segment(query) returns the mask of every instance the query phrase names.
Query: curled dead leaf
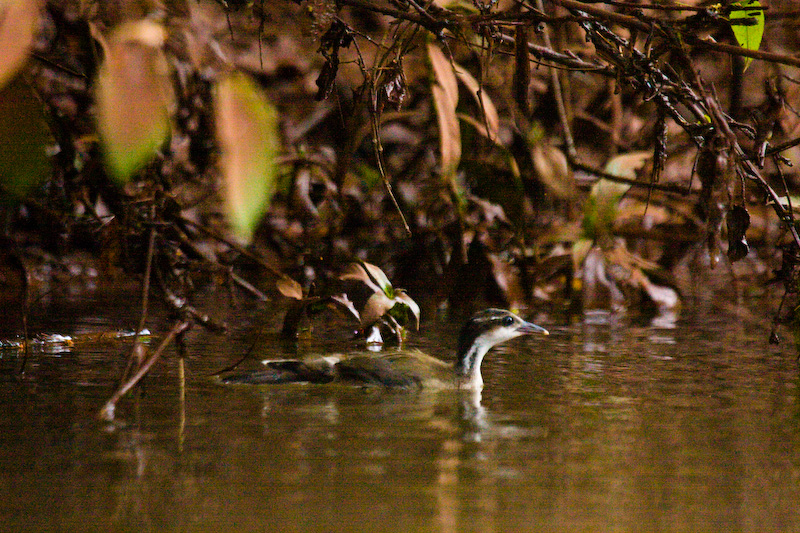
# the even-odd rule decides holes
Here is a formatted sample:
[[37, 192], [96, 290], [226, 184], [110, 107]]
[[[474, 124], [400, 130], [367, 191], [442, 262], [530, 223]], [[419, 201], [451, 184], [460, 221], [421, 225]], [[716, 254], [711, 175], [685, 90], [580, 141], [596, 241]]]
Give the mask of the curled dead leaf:
[[482, 133], [493, 142], [499, 143], [499, 136], [500, 122], [499, 115], [494, 104], [486, 92], [472, 75], [459, 65], [456, 65], [456, 74], [461, 81], [467, 88], [470, 93], [475, 99], [483, 113], [482, 119], [480, 122], [482, 126]]
[[276, 282], [276, 286], [279, 292], [284, 296], [297, 300], [302, 300], [304, 297], [302, 287], [299, 283], [288, 276], [282, 275]]
[[565, 154], [558, 148], [546, 142], [537, 142], [531, 149], [531, 155], [536, 175], [553, 195], [561, 199], [569, 199], [575, 196], [575, 184]]
[[727, 213], [727, 229], [729, 246], [727, 254], [731, 262], [737, 261], [745, 257], [749, 252], [749, 246], [746, 239], [746, 232], [750, 225], [750, 215], [744, 206], [736, 205]]
[[457, 80], [450, 62], [438, 47], [432, 44], [428, 44], [428, 53], [433, 70], [435, 82], [432, 87], [432, 93], [436, 110], [440, 136], [440, 148], [442, 175], [445, 179], [452, 179], [460, 162], [462, 150], [459, 122], [456, 113], [456, 109], [458, 102], [458, 89]]

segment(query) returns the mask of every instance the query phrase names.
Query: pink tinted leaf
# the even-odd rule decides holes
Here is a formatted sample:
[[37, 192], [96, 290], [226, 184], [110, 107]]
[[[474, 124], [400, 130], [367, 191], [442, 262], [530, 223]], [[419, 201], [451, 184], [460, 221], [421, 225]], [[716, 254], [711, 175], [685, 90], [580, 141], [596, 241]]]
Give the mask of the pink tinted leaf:
[[166, 33], [161, 26], [151, 21], [125, 23], [114, 31], [105, 48], [105, 60], [99, 69], [96, 84], [97, 114], [98, 127], [105, 153], [107, 166], [113, 178], [120, 183], [125, 183], [151, 160], [170, 135], [170, 117], [169, 110], [172, 106], [173, 96], [171, 91], [168, 67], [161, 48]]
[[347, 311], [354, 318], [359, 321], [361, 320], [361, 315], [355, 307], [353, 303], [346, 294], [338, 294], [330, 297], [330, 301], [341, 309]]
[[428, 44], [428, 52], [434, 75], [434, 83], [432, 87], [432, 93], [436, 109], [440, 138], [440, 147], [442, 170], [442, 176], [448, 179], [453, 178], [460, 161], [462, 151], [459, 122], [456, 113], [456, 109], [458, 102], [458, 89], [457, 80], [452, 66], [440, 49], [432, 44]]
[[26, 60], [36, 31], [39, 15], [39, 2], [35, 0], [0, 0], [0, 58], [0, 88], [7, 83], [13, 76]]
[[276, 188], [277, 172], [276, 160], [280, 147], [278, 127], [278, 113], [253, 80], [242, 73], [232, 73], [220, 80], [216, 86], [215, 105], [216, 134], [220, 149], [220, 170], [222, 175], [226, 214], [237, 236], [246, 242], [250, 240], [257, 224], [265, 212]]
[[376, 292], [368, 299], [361, 313], [361, 325], [365, 328], [375, 323], [379, 320], [394, 306], [396, 302], [388, 297], [382, 292]]
[[381, 288], [373, 281], [366, 270], [362, 266], [360, 263], [350, 263], [343, 269], [338, 278], [340, 280], [352, 280], [359, 281], [367, 285], [375, 292], [382, 292]]

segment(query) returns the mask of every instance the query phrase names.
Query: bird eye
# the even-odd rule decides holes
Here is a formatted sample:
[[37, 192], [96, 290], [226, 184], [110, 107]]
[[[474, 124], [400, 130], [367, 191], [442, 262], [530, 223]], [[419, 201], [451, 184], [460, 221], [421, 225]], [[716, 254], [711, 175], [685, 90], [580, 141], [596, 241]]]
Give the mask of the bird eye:
[[513, 325], [514, 323], [514, 318], [511, 316], [507, 316], [502, 319], [502, 325], [505, 327], [509, 327]]

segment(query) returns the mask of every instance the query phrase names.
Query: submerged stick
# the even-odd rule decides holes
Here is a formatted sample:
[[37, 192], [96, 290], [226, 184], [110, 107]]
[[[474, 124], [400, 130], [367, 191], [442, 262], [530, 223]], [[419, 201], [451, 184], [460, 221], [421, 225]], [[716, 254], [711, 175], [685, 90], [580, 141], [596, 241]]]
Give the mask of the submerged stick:
[[102, 420], [110, 421], [114, 419], [114, 415], [117, 402], [123, 396], [147, 374], [152, 366], [159, 358], [168, 345], [180, 334], [186, 331], [191, 324], [189, 320], [183, 320], [176, 323], [151, 356], [141, 365], [136, 373], [120, 386], [100, 411], [99, 415]]

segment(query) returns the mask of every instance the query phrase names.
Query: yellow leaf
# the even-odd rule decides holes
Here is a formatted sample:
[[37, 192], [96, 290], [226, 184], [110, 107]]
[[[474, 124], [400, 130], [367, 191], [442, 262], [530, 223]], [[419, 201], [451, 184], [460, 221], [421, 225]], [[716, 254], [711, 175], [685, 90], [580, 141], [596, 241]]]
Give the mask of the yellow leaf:
[[[731, 27], [735, 37], [740, 46], [747, 49], [755, 51], [759, 49], [763, 35], [765, 24], [764, 12], [761, 8], [761, 3], [757, 0], [745, 0], [731, 4], [731, 8], [745, 8], [743, 9], [734, 9], [730, 15]], [[745, 71], [754, 58], [744, 57], [744, 68]], [[756, 23], [750, 25], [746, 24], [734, 23], [735, 21], [744, 22], [745, 18], [752, 20]]]
[[278, 113], [253, 80], [242, 73], [232, 73], [218, 82], [214, 101], [216, 135], [220, 150], [220, 168], [222, 176], [226, 213], [238, 237], [245, 241], [249, 241], [256, 226], [265, 212], [274, 193], [277, 179], [276, 159], [280, 149], [278, 126]]

